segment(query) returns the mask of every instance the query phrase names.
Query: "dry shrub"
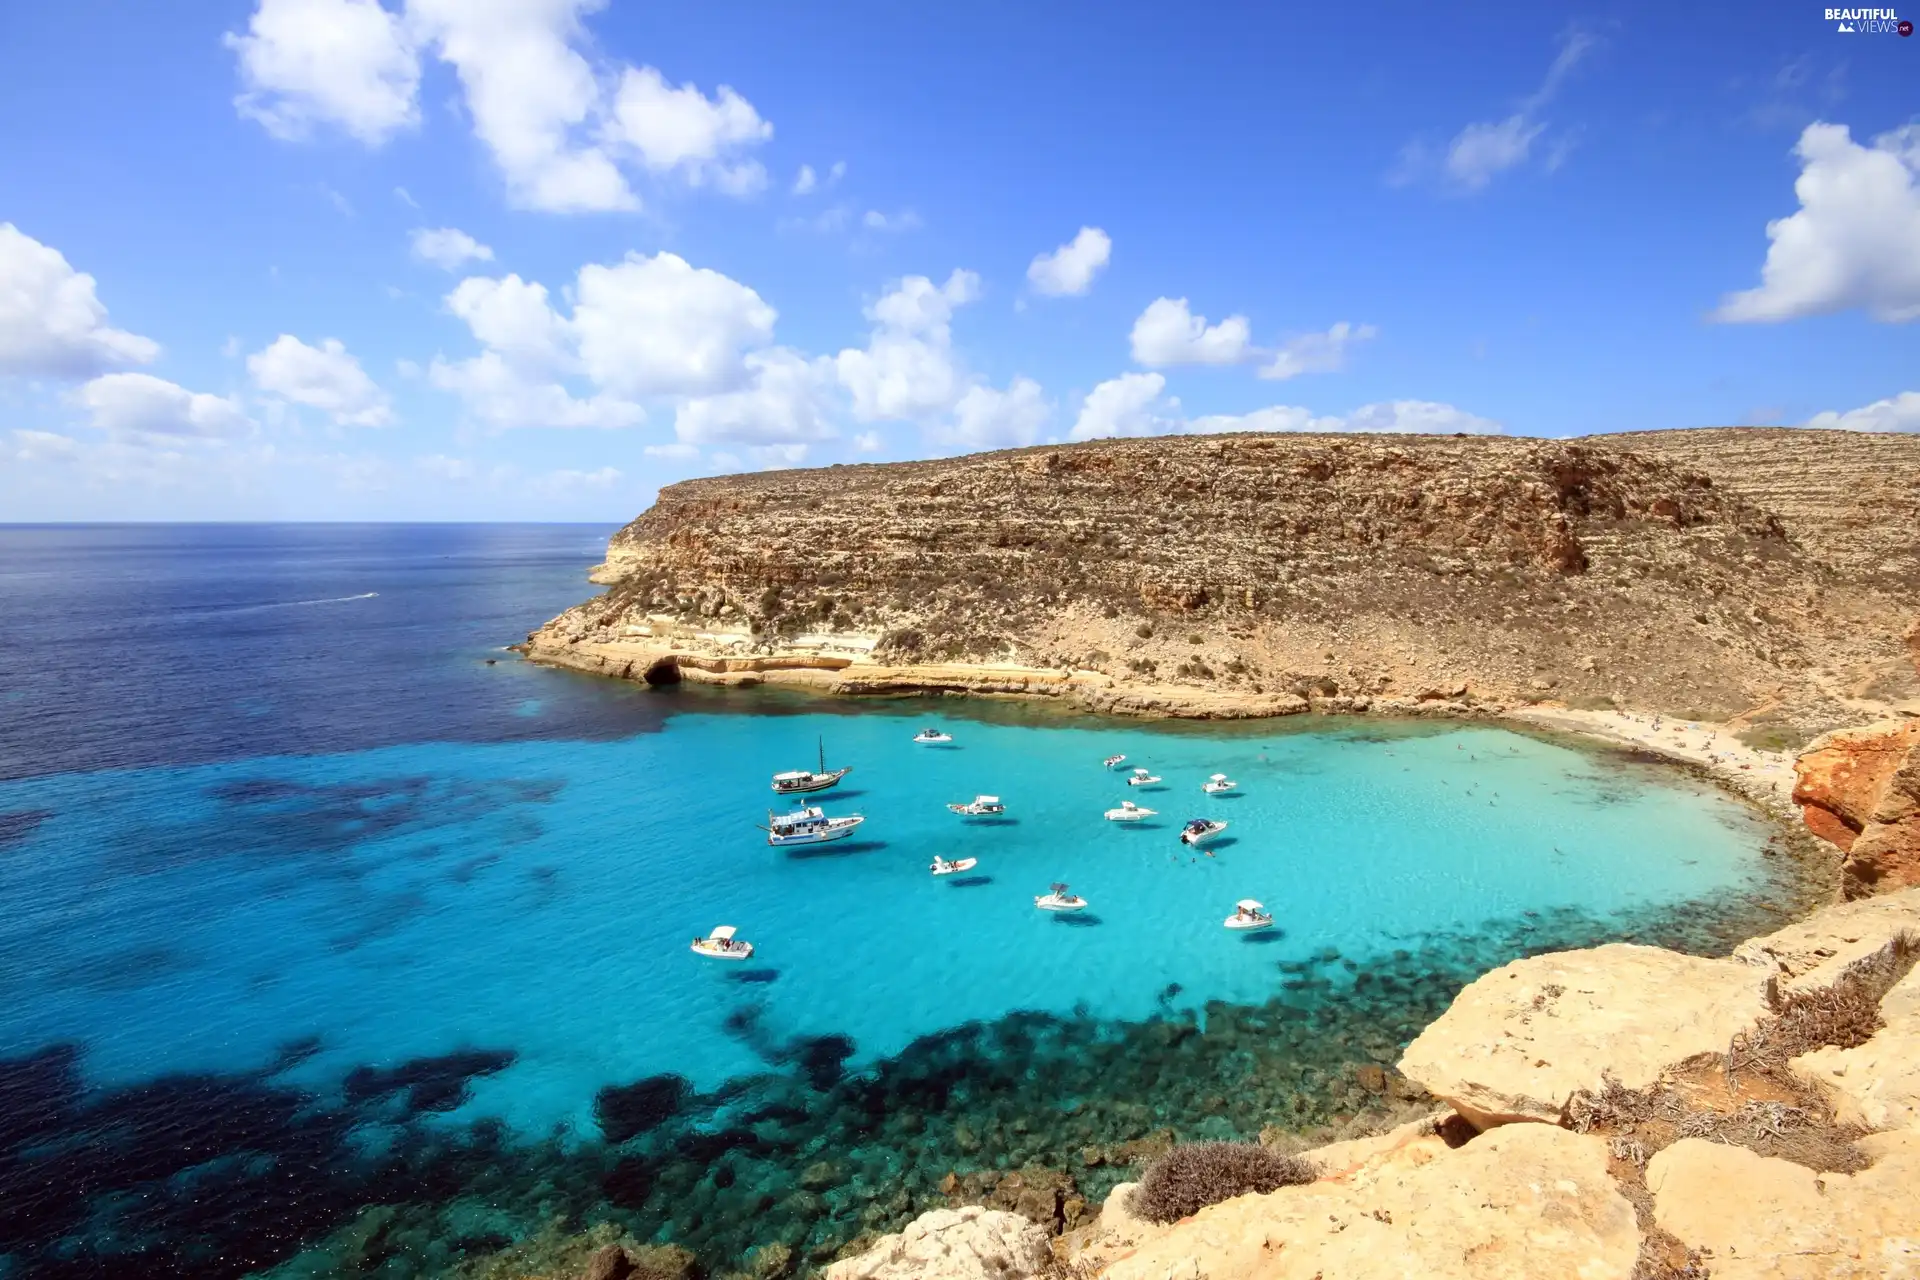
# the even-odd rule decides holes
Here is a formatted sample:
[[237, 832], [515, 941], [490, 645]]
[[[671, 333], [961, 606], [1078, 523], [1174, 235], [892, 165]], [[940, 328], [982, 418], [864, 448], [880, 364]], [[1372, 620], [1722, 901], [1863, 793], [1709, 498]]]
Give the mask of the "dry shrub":
[[1785, 1079], [1789, 1060], [1826, 1046], [1848, 1049], [1862, 1045], [1884, 1026], [1878, 1001], [1912, 968], [1920, 949], [1913, 938], [1902, 934], [1888, 946], [1849, 967], [1830, 987], [1794, 991], [1775, 1000], [1773, 1015], [1735, 1038], [1727, 1056], [1728, 1073], [1752, 1072]]
[[1249, 1193], [1267, 1194], [1284, 1186], [1311, 1183], [1318, 1177], [1315, 1167], [1299, 1157], [1280, 1154], [1256, 1143], [1209, 1142], [1176, 1146], [1148, 1167], [1133, 1198], [1133, 1212], [1150, 1221], [1167, 1224], [1190, 1216], [1206, 1206]]

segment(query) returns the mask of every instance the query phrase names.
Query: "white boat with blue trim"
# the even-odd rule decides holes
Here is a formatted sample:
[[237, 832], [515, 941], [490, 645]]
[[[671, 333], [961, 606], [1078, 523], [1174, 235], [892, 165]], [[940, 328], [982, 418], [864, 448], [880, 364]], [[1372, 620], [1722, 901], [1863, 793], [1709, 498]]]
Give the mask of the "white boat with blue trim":
[[767, 825], [760, 829], [766, 831], [769, 845], [778, 847], [822, 843], [847, 837], [865, 820], [864, 816], [856, 814], [829, 818], [820, 807], [808, 806], [780, 816], [769, 812]]

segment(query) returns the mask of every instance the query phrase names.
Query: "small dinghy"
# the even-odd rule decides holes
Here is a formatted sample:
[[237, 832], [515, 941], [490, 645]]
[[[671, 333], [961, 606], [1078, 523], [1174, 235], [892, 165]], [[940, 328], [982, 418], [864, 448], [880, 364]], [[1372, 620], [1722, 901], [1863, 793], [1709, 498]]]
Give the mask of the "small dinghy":
[[1034, 904], [1039, 910], [1058, 912], [1075, 912], [1085, 909], [1088, 904], [1085, 899], [1071, 893], [1068, 884], [1058, 882], [1051, 884], [1049, 894], [1035, 897]]
[[1204, 793], [1212, 795], [1233, 793], [1238, 790], [1238, 784], [1223, 774], [1215, 773], [1201, 786]]
[[955, 874], [972, 870], [977, 864], [978, 858], [967, 858], [951, 861], [944, 860], [936, 854], [930, 866], [931, 874], [937, 877]]
[[1262, 930], [1272, 927], [1274, 923], [1272, 915], [1264, 909], [1263, 904], [1255, 900], [1248, 899], [1237, 902], [1235, 913], [1224, 920], [1224, 927], [1230, 930]]
[[1107, 821], [1122, 822], [1140, 821], [1155, 816], [1157, 811], [1140, 806], [1131, 801], [1124, 801], [1119, 807], [1108, 809], [1104, 815]]
[[820, 742], [819, 767], [817, 771], [800, 770], [777, 773], [772, 776], [772, 790], [777, 794], [803, 794], [832, 788], [851, 770], [850, 766], [829, 771], [824, 764], [824, 743]]
[[1181, 831], [1180, 839], [1183, 844], [1190, 846], [1198, 846], [1216, 837], [1227, 829], [1228, 823], [1224, 821], [1196, 818], [1187, 822]]
[[1162, 782], [1162, 778], [1151, 773], [1146, 767], [1136, 767], [1127, 779], [1127, 785], [1132, 786], [1141, 786], [1158, 784]]
[[760, 829], [767, 832], [767, 843], [775, 847], [821, 843], [849, 836], [866, 819], [859, 814], [830, 818], [818, 807], [808, 806], [783, 815], [768, 814], [768, 824]]
[[711, 958], [731, 960], [746, 960], [754, 954], [754, 944], [736, 938], [736, 927], [729, 925], [714, 927], [707, 937], [694, 937], [690, 948], [694, 953]]
[[1006, 810], [1004, 803], [996, 796], [978, 795], [972, 801], [964, 803], [948, 803], [946, 807], [953, 813], [968, 817], [994, 816], [1004, 814]]
[[1112, 769], [1124, 764], [1127, 759], [1126, 754], [1114, 754], [1105, 758], [1102, 763], [1104, 768]]
[[916, 744], [930, 745], [949, 744], [953, 741], [952, 736], [935, 728], [927, 727], [916, 734], [912, 740]]

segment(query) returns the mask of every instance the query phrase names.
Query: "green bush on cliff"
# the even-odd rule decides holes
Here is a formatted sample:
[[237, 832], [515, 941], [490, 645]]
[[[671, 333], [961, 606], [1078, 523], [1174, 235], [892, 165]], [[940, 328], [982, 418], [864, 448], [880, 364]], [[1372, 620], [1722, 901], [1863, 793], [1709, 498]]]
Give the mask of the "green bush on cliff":
[[1248, 1193], [1268, 1193], [1285, 1186], [1313, 1182], [1317, 1176], [1314, 1166], [1295, 1156], [1283, 1155], [1256, 1143], [1209, 1142], [1176, 1146], [1149, 1166], [1133, 1198], [1132, 1211], [1151, 1222], [1171, 1224], [1207, 1206]]

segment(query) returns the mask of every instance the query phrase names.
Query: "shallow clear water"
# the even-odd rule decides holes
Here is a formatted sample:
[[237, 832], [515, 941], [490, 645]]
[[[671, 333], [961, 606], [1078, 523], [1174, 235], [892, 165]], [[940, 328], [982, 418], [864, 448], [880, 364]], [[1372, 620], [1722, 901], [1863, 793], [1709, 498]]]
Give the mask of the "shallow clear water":
[[[1226, 1051], [1273, 1088], [1342, 1097], [1319, 1065], [1391, 1058], [1416, 1018], [1479, 969], [1527, 948], [1748, 911], [1773, 883], [1764, 828], [1737, 804], [1672, 772], [1492, 728], [1343, 722], [1153, 727], [974, 704], [834, 704], [759, 692], [645, 691], [529, 667], [496, 651], [572, 598], [599, 544], [584, 530], [277, 530], [266, 557], [241, 532], [88, 532], [35, 538], [0, 584], [26, 635], [0, 754], [0, 1028], [0, 1188], [41, 1198], [0, 1249], [47, 1273], [136, 1239], [159, 1273], [233, 1274], [282, 1255], [367, 1202], [459, 1202], [443, 1142], [487, 1152], [499, 1216], [476, 1240], [513, 1239], [552, 1207], [737, 1251], [803, 1162], [872, 1148], [881, 1111], [926, 1114], [885, 1148], [895, 1182], [913, 1164], [1055, 1157], [1081, 1143], [1204, 1124]], [[812, 765], [818, 740], [854, 774], [816, 802], [869, 819], [850, 841], [776, 851], [761, 836], [772, 771]], [[1105, 1118], [1027, 1142], [1024, 1115], [1104, 1088], [1074, 1068], [1151, 1027], [1206, 1026], [1204, 1051], [1171, 1032], [1149, 1080], [1112, 1080]], [[273, 1232], [207, 1225], [215, 1184], [258, 1206], [261, 1180], [309, 1180]], [[602, 1149], [607, 1085], [680, 1076], [622, 1154]], [[790, 1211], [795, 1248], [844, 1241], [878, 1190]], [[744, 965], [698, 959], [687, 940], [725, 922], [759, 948]], [[730, 1116], [743, 1081], [792, 1076], [768, 1120]], [[1179, 820], [1206, 813], [1232, 824], [1207, 857], [1177, 844]], [[1221, 928], [1236, 898], [1263, 900], [1282, 927], [1250, 936]], [[1093, 905], [1068, 918], [1032, 908], [1051, 880], [1066, 880]], [[943, 808], [984, 791], [1008, 801], [1006, 821], [966, 822]], [[1116, 751], [1164, 776], [1160, 788], [1130, 788], [1099, 762]], [[136, 1232], [96, 1192], [155, 1187]], [[1283, 1100], [1255, 1089], [1222, 1125], [1256, 1129]], [[60, 1145], [106, 1133], [127, 1149], [78, 1167]], [[1148, 824], [1105, 823], [1101, 811], [1129, 797], [1161, 812]], [[1230, 1007], [1247, 1010], [1259, 1032], [1222, 1051]], [[753, 1169], [710, 1184], [714, 1141]], [[932, 854], [980, 859], [973, 874], [934, 880]], [[954, 1135], [1006, 1121], [998, 1156]], [[1215, 770], [1240, 780], [1243, 795], [1206, 798], [1198, 785]], [[188, 1229], [228, 1251], [214, 1260], [171, 1242]], [[1004, 1065], [1013, 1072], [996, 1103], [969, 1091]], [[954, 732], [951, 748], [909, 742], [930, 721]]]

